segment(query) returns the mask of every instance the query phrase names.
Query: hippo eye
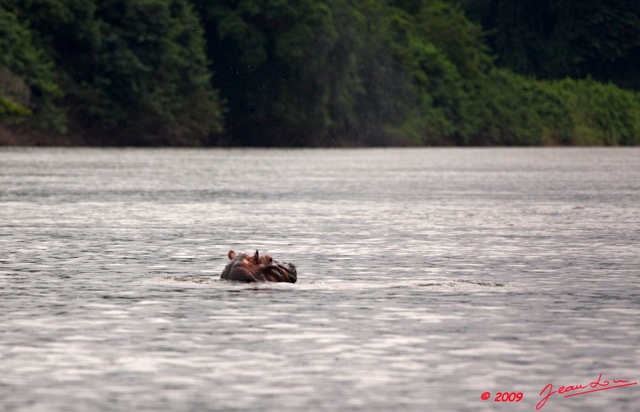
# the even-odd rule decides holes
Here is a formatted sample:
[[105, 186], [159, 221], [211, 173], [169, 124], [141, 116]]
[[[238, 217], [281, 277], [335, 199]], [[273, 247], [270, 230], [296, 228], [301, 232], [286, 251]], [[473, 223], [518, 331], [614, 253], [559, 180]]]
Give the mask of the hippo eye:
[[273, 262], [273, 260], [271, 256], [267, 255], [266, 258], [268, 262], [268, 263], [272, 264]]

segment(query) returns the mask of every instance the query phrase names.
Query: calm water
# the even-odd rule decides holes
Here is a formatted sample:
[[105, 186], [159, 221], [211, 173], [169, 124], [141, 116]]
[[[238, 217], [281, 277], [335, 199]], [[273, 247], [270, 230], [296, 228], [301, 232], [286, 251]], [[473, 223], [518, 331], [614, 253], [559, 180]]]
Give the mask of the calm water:
[[[0, 411], [202, 411], [206, 410], [315, 411], [534, 411], [545, 386], [587, 385], [596, 379], [640, 381], [640, 149], [220, 150], [1, 149], [0, 162]], [[259, 249], [298, 266], [298, 284], [240, 285], [218, 281], [228, 250], [249, 251]], [[542, 411], [633, 411], [640, 403], [639, 384], [565, 398], [562, 393], [551, 396]], [[522, 392], [520, 403], [495, 403], [496, 392]], [[490, 400], [481, 400], [482, 392], [491, 392]]]

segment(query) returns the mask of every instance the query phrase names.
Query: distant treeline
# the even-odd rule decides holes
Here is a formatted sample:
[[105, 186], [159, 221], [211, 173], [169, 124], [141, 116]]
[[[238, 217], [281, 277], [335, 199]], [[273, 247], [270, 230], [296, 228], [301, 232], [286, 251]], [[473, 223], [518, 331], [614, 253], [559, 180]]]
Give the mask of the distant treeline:
[[50, 143], [128, 145], [258, 145], [263, 146], [486, 145], [639, 145], [640, 137], [640, 3], [636, 0], [449, 0], [0, 0], [0, 143]]

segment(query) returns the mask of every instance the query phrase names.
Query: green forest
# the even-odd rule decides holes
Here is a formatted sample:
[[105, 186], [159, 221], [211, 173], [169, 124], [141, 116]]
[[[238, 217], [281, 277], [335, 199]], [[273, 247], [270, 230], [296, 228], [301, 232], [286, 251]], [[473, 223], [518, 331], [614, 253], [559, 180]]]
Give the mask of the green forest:
[[38, 144], [170, 146], [285, 146], [289, 147], [358, 146], [510, 145], [640, 145], [640, 3], [636, 0], [343, 0], [0, 0], [0, 144]]

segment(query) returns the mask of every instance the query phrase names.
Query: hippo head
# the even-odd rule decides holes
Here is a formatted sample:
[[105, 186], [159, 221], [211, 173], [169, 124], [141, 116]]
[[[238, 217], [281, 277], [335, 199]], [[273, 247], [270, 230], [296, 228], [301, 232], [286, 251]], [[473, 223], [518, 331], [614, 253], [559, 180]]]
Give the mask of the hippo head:
[[274, 260], [268, 255], [260, 256], [258, 250], [252, 256], [245, 253], [237, 254], [232, 249], [228, 254], [230, 261], [222, 272], [221, 279], [245, 282], [261, 282], [265, 281], [276, 282], [286, 282], [295, 283], [297, 279], [297, 272], [294, 264], [284, 263], [279, 263]]

